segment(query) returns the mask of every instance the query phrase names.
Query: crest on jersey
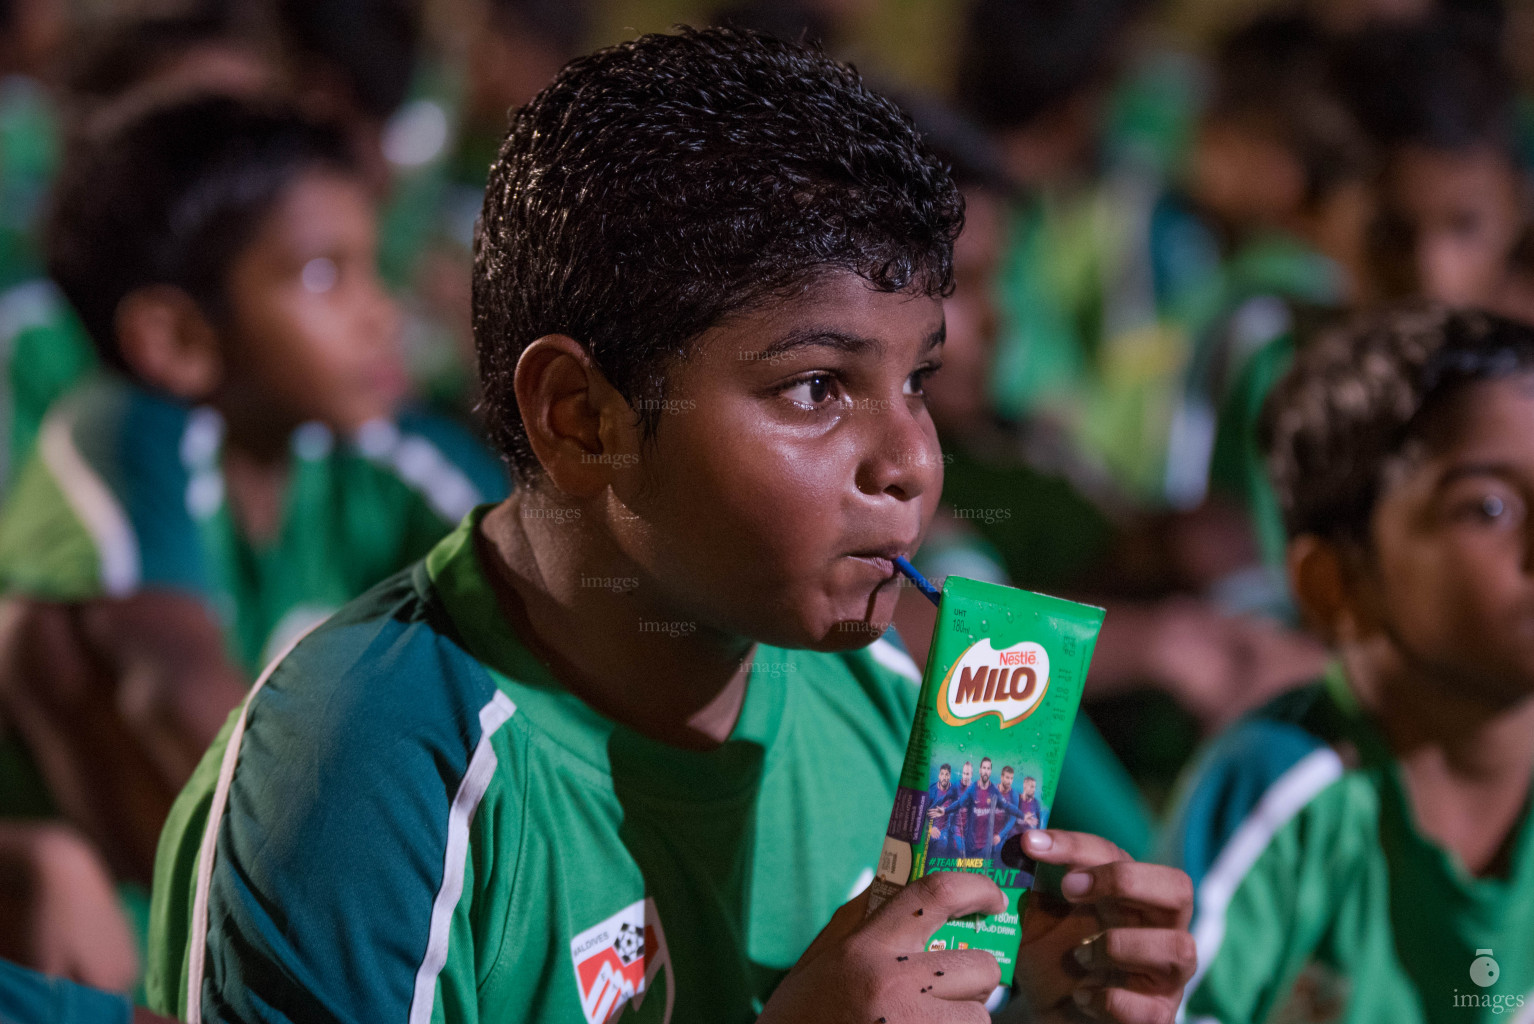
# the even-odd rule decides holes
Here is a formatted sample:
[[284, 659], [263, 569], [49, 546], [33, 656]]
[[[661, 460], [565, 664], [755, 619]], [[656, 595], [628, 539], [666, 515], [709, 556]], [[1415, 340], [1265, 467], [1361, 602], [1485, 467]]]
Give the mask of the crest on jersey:
[[572, 960], [586, 1024], [605, 1024], [618, 1019], [628, 1009], [639, 1015], [660, 974], [665, 971], [664, 1006], [660, 1015], [644, 1014], [643, 1019], [670, 1024], [675, 995], [668, 950], [663, 929], [653, 900], [647, 898], [636, 902], [575, 936], [571, 944]]

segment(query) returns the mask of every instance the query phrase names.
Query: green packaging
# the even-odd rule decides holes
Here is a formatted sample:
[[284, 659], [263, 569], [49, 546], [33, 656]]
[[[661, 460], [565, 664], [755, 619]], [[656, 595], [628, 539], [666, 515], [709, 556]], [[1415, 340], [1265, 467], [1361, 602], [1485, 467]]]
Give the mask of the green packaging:
[[928, 949], [985, 949], [998, 959], [1004, 984], [1012, 983], [1026, 894], [1033, 884], [1033, 862], [1022, 853], [1021, 837], [1027, 830], [1046, 827], [1065, 751], [1104, 614], [1103, 609], [999, 585], [951, 576], [944, 583], [913, 728], [878, 869], [871, 891], [870, 912], [916, 878], [939, 871], [961, 871], [989, 875], [1009, 897], [1006, 912], [947, 921], [933, 936]]

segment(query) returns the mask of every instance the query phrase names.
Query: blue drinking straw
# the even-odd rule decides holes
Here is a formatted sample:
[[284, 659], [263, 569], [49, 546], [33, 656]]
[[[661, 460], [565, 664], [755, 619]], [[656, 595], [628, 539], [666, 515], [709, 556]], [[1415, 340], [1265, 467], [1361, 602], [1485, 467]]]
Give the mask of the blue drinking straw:
[[917, 587], [934, 605], [938, 605], [940, 600], [940, 593], [905, 557], [897, 557], [893, 561], [897, 569], [911, 580]]

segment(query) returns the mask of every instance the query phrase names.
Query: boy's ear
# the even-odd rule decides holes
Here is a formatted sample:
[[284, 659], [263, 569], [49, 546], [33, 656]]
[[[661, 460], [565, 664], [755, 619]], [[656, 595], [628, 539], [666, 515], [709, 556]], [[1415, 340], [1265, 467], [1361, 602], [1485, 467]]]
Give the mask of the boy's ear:
[[1356, 581], [1352, 577], [1353, 563], [1339, 544], [1312, 534], [1304, 534], [1293, 539], [1287, 549], [1287, 567], [1292, 589], [1306, 625], [1332, 647], [1361, 636], [1367, 629], [1370, 618], [1360, 604]]
[[157, 285], [133, 290], [119, 302], [114, 323], [119, 350], [132, 372], [146, 383], [187, 401], [202, 401], [220, 385], [224, 368], [216, 330], [190, 295], [175, 286]]
[[549, 481], [562, 492], [573, 497], [593, 497], [609, 486], [615, 470], [638, 462], [634, 411], [592, 360], [588, 352], [572, 337], [554, 334], [538, 338], [523, 351], [515, 368], [514, 390], [531, 447]]

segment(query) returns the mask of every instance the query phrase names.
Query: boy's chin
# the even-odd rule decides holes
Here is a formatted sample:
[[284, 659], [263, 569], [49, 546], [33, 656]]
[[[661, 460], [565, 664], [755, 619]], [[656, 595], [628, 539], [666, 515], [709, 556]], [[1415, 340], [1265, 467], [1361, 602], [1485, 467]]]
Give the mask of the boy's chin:
[[851, 619], [836, 622], [804, 645], [807, 649], [828, 653], [834, 653], [860, 649], [868, 646], [880, 638], [892, 626], [889, 621]]

